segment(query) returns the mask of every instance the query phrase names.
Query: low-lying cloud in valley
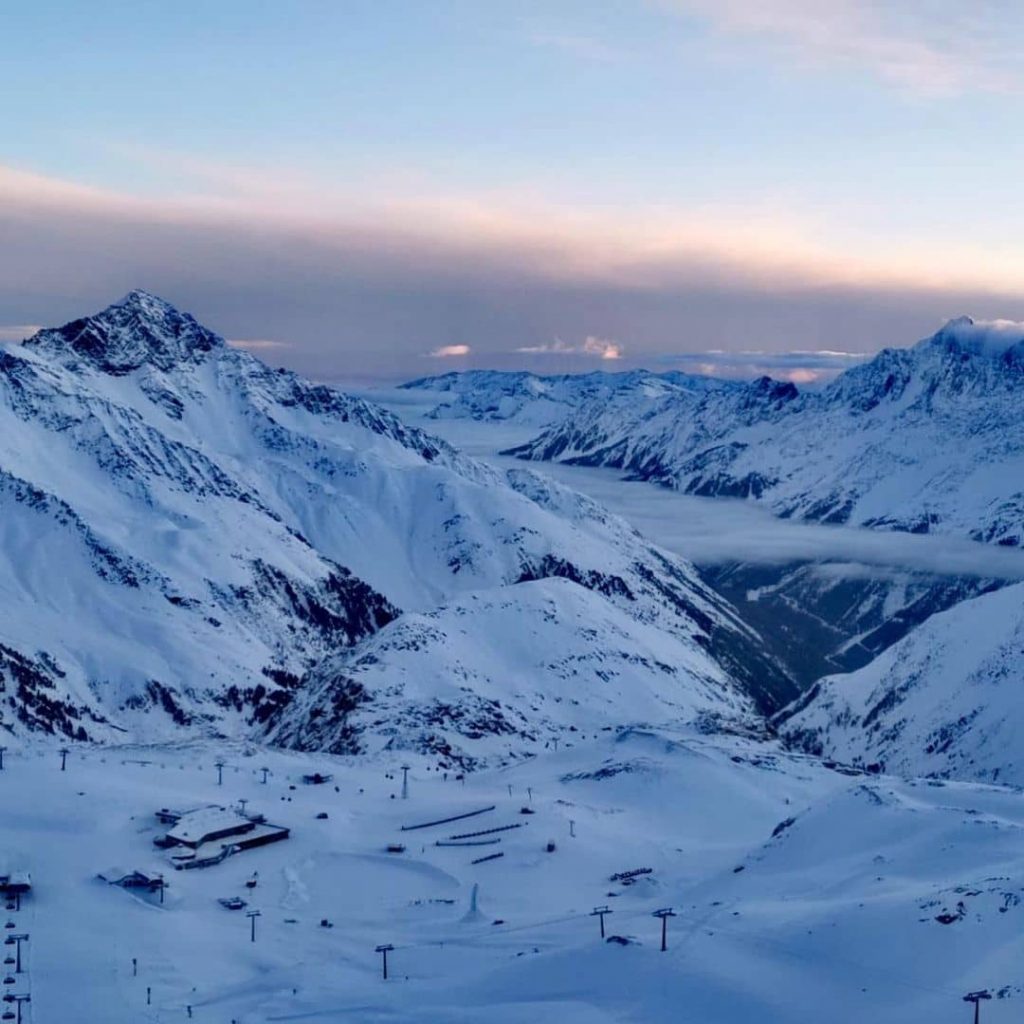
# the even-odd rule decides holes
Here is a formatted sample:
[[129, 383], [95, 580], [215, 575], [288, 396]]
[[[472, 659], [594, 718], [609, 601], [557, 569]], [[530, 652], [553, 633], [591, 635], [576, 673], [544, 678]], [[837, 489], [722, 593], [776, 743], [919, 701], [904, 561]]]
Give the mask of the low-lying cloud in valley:
[[[887, 577], [895, 572], [1024, 581], [1024, 551], [952, 537], [913, 534], [847, 526], [831, 526], [779, 518], [750, 501], [694, 497], [646, 483], [623, 481], [618, 471], [544, 463], [529, 466], [587, 494], [628, 520], [648, 537], [702, 566], [741, 562], [762, 565], [783, 565], [796, 562], [819, 562], [822, 573], [848, 578], [856, 576]], [[504, 465], [522, 468], [524, 463], [508, 458], [498, 460]], [[445, 431], [457, 443], [458, 425]]]

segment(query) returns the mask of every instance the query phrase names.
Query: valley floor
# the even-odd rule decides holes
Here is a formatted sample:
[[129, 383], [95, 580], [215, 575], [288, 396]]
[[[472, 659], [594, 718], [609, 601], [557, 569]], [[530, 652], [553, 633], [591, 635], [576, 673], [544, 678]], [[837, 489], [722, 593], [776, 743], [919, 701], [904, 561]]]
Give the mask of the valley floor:
[[[982, 1009], [987, 1022], [1017, 1020], [1024, 997], [1024, 800], [1016, 789], [846, 773], [745, 739], [631, 731], [582, 737], [515, 767], [447, 779], [423, 760], [411, 761], [408, 799], [403, 799], [399, 759], [342, 759], [246, 747], [74, 748], [64, 773], [54, 748], [8, 753], [0, 779], [0, 859], [29, 867], [35, 891], [5, 917], [29, 935], [24, 977], [4, 989], [31, 992], [25, 1022], [117, 1023], [194, 1020], [222, 1024], [272, 1021], [445, 1022], [786, 1022], [954, 1022], [969, 1019], [962, 995], [984, 987], [996, 997]], [[238, 854], [204, 870], [174, 871], [151, 842], [161, 831], [155, 810], [239, 801], [293, 832], [287, 841]], [[167, 875], [166, 899], [129, 893], [95, 878], [113, 863]], [[216, 899], [238, 895], [261, 912], [253, 944], [245, 912], [224, 910]], [[436, 846], [438, 839], [518, 825], [480, 838], [502, 842], [474, 847]], [[464, 821], [404, 832], [400, 828], [491, 806], [495, 809]], [[608, 906], [607, 931], [629, 943], [601, 942], [594, 907]], [[652, 911], [671, 906], [666, 953]], [[610, 880], [613, 873], [649, 867], [631, 886]], [[301, 776], [314, 771], [334, 774], [326, 785], [303, 785]], [[376, 945], [393, 943], [386, 983]], [[226, 761], [223, 785], [217, 784], [216, 760]], [[243, 884], [255, 871], [260, 881], [252, 891]]]

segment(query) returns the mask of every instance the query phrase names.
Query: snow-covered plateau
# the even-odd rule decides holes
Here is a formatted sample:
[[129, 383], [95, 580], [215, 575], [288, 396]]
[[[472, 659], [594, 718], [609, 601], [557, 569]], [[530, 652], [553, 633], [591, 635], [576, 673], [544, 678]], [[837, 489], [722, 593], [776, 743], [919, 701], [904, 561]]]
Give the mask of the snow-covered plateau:
[[[853, 1022], [928, 1024], [969, 1020], [964, 994], [988, 990], [987, 1024], [1018, 1020], [1024, 988], [1020, 970], [1024, 880], [1024, 807], [1018, 790], [847, 773], [758, 741], [692, 733], [626, 730], [573, 737], [544, 755], [513, 767], [445, 777], [428, 758], [411, 756], [407, 799], [394, 755], [335, 758], [228, 744], [122, 748], [75, 745], [62, 773], [57, 751], [40, 746], [7, 759], [0, 775], [4, 852], [17, 871], [29, 870], [33, 890], [4, 915], [24, 941], [22, 971], [4, 991], [30, 995], [25, 1021], [79, 1021], [88, 1024], [196, 1021], [220, 1024], [284, 1021], [500, 1022], [504, 1024], [713, 1021], [717, 1024]], [[153, 841], [167, 831], [154, 812], [212, 804], [243, 808], [291, 831], [287, 840], [233, 854], [208, 868], [177, 871]], [[96, 877], [113, 866], [166, 880], [165, 892], [120, 888]], [[412, 830], [406, 828], [477, 811], [473, 817]], [[659, 909], [671, 909], [663, 953]], [[302, 783], [312, 773], [334, 776], [321, 786]], [[594, 909], [607, 906], [604, 941]], [[217, 901], [233, 897], [247, 905], [231, 911]], [[387, 982], [382, 978], [382, 945], [389, 945]]]

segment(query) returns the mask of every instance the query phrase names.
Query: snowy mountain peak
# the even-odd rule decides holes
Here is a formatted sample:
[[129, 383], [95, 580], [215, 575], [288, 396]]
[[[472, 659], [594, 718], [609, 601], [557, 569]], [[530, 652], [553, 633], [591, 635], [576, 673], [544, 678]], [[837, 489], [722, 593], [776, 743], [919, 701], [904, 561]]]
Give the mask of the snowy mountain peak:
[[161, 315], [174, 310], [170, 303], [156, 295], [143, 289], [132, 289], [119, 301], [110, 305], [114, 307], [130, 307], [149, 311]]
[[[795, 697], [793, 685], [731, 608], [704, 587], [692, 566], [649, 542], [589, 500], [520, 469], [507, 473], [471, 459], [372, 404], [264, 365], [153, 295], [135, 291], [107, 309], [0, 352], [0, 720], [0, 736], [44, 732], [82, 739], [167, 736], [185, 730], [328, 744], [339, 751], [406, 747], [467, 764], [529, 751], [548, 727], [580, 728], [566, 716], [592, 698], [606, 725], [724, 714], [745, 721], [753, 714], [752, 694], [771, 711]], [[528, 619], [545, 660], [524, 662], [501, 638], [520, 636]], [[360, 644], [400, 617], [404, 624], [372, 649]], [[396, 699], [398, 672], [409, 657], [408, 703]]]
[[162, 299], [143, 290], [137, 289], [97, 314], [70, 322], [59, 328], [42, 330], [23, 343], [27, 347], [64, 360], [68, 358], [89, 363], [99, 370], [116, 376], [129, 373], [147, 364], [166, 371], [180, 364], [199, 362], [209, 352], [221, 349], [225, 344], [222, 338], [202, 326], [190, 314], [183, 313]]
[[763, 376], [751, 382], [742, 401], [742, 405], [747, 408], [760, 404], [774, 409], [779, 408], [799, 397], [799, 389], [791, 382], [778, 381], [768, 376]]
[[967, 316], [960, 316], [947, 322], [936, 334], [920, 343], [918, 348], [928, 349], [936, 348], [992, 358], [1002, 358], [1011, 362], [1024, 361], [1024, 323], [1001, 319], [985, 321], [977, 321]]
[[939, 332], [940, 334], [949, 331], [956, 331], [975, 326], [975, 320], [966, 314], [950, 319]]

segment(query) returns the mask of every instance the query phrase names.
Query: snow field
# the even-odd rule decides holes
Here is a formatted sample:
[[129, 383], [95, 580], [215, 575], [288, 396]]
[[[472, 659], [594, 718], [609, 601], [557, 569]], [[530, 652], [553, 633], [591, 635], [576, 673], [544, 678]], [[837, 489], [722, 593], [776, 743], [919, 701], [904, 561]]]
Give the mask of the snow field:
[[[1021, 996], [1020, 896], [1024, 891], [1024, 803], [1016, 790], [844, 774], [772, 747], [734, 738], [630, 732], [567, 745], [516, 767], [445, 779], [423, 759], [412, 759], [408, 800], [402, 800], [400, 762], [391, 755], [346, 759], [242, 747], [74, 748], [64, 774], [54, 749], [9, 752], [0, 782], [3, 811], [0, 850], [30, 863], [35, 889], [29, 899], [31, 1021], [133, 1022], [189, 1020], [244, 1024], [280, 1020], [579, 1022], [713, 1020], [717, 1022], [855, 1020], [923, 1022], [964, 1020], [962, 993], [984, 987], [1005, 995], [985, 1007], [987, 1021], [1012, 1020]], [[211, 868], [178, 873], [166, 866], [166, 899], [129, 893], [94, 878], [108, 864], [160, 869], [155, 809], [239, 800], [294, 832], [287, 841], [236, 855]], [[491, 847], [436, 847], [435, 840], [520, 823]], [[252, 944], [245, 912], [223, 910], [216, 900], [238, 894], [261, 912]], [[495, 811], [445, 825], [403, 833], [402, 827], [492, 805]], [[609, 905], [607, 930], [632, 944], [601, 943], [592, 909]], [[668, 924], [669, 950], [659, 952], [660, 926], [651, 911], [671, 905], [678, 914]], [[610, 883], [611, 874], [642, 867], [654, 869], [630, 886]], [[313, 769], [335, 775], [325, 786], [305, 786], [300, 777]], [[386, 984], [375, 946], [393, 943]], [[219, 755], [228, 763], [220, 787], [213, 764]], [[471, 860], [498, 850], [505, 857], [473, 866]], [[479, 913], [470, 914], [472, 885], [479, 884]], [[256, 870], [260, 884], [251, 892], [243, 884]], [[384, 852], [393, 841], [405, 844], [404, 854]]]

